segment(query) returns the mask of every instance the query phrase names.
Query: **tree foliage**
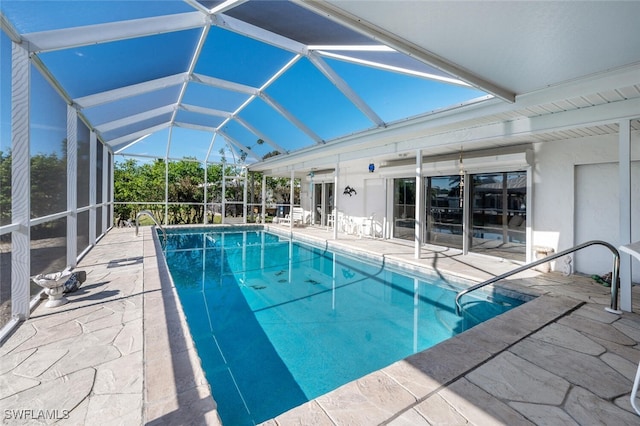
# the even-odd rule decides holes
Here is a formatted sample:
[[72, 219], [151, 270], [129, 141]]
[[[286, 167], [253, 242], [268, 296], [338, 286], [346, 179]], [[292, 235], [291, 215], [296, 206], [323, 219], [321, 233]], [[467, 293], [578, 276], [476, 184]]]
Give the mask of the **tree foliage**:
[[[30, 160], [30, 205], [31, 209], [30, 216], [36, 218], [67, 210], [67, 175], [66, 154], [59, 156], [54, 153], [33, 155]], [[12, 179], [12, 157], [11, 152], [0, 152], [0, 225], [6, 225], [11, 223], [12, 197], [11, 193]], [[53, 221], [49, 226], [53, 227], [60, 222]]]
[[0, 226], [10, 224], [11, 222], [11, 166], [12, 160], [11, 153], [4, 153], [0, 150]]
[[[248, 185], [248, 203], [262, 204], [262, 174], [251, 173], [245, 184], [244, 179], [232, 177], [241, 176], [242, 170], [234, 165], [222, 164], [207, 164], [207, 181], [205, 186], [205, 175], [202, 163], [188, 159], [166, 163], [161, 159], [150, 162], [141, 162], [134, 159], [129, 159], [114, 164], [114, 217], [124, 220], [133, 219], [140, 210], [149, 210], [164, 224], [203, 223], [205, 214], [214, 214], [222, 203], [222, 187], [223, 169], [227, 180], [225, 184], [225, 202], [230, 203], [243, 203], [244, 185]], [[66, 210], [66, 159], [54, 154], [38, 154], [31, 157], [31, 217], [39, 217]], [[0, 151], [0, 225], [11, 224], [11, 182], [12, 154]], [[290, 199], [290, 178], [266, 177], [267, 204], [288, 204]], [[299, 181], [294, 184], [294, 201], [299, 199]], [[168, 216], [165, 219], [165, 194], [169, 203]], [[205, 190], [207, 191], [207, 210], [204, 204]], [[169, 178], [165, 193], [165, 172]]]
[[39, 217], [67, 210], [67, 175], [66, 154], [61, 158], [55, 153], [50, 154], [38, 154], [31, 157], [31, 176], [30, 180], [31, 188], [31, 217]]
[[[207, 178], [205, 183], [205, 171], [202, 163], [189, 159], [166, 163], [159, 159], [150, 163], [142, 163], [132, 159], [115, 164], [114, 175], [114, 196], [116, 202], [133, 204], [116, 204], [114, 209], [116, 218], [133, 219], [139, 210], [148, 209], [165, 224], [192, 224], [203, 223], [205, 213], [212, 215], [219, 210], [223, 199], [222, 194], [223, 167], [225, 177], [235, 176], [242, 171], [234, 165], [222, 164], [208, 164], [207, 169]], [[230, 203], [243, 203], [244, 186], [243, 179], [228, 178], [225, 185], [225, 202]], [[163, 204], [138, 204], [150, 202], [165, 203], [165, 171], [167, 177], [166, 194], [168, 205], [166, 218]], [[205, 189], [208, 209], [204, 209]], [[214, 219], [210, 216], [209, 221]]]

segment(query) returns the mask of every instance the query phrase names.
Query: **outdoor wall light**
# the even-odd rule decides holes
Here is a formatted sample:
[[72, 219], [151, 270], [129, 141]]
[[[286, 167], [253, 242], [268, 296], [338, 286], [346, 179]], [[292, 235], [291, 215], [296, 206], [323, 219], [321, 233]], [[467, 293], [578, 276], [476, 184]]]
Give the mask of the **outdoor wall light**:
[[374, 163], [370, 163], [368, 167], [370, 173], [373, 173], [375, 171], [375, 167]]

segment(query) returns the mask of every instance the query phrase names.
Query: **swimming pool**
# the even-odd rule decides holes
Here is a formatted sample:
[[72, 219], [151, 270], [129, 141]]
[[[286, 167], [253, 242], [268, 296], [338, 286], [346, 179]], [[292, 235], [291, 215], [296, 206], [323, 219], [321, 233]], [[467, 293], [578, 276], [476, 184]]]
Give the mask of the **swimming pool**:
[[265, 232], [259, 227], [211, 228], [167, 229], [166, 259], [223, 423], [233, 425], [259, 423], [367, 374], [436, 344], [481, 322], [520, 304], [524, 301], [494, 295], [491, 301], [478, 292], [466, 306], [464, 318], [455, 315], [454, 298], [459, 286], [447, 280], [419, 275], [370, 260], [358, 259], [350, 254], [331, 252], [321, 247]]

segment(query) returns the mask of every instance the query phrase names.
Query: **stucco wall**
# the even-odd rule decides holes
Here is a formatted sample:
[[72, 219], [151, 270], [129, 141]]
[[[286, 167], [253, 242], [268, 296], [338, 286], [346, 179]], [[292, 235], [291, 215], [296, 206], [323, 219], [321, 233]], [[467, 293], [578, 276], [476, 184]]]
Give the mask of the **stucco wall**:
[[[534, 164], [532, 170], [532, 204], [529, 212], [532, 228], [532, 247], [543, 246], [559, 251], [591, 239], [603, 239], [615, 246], [619, 246], [619, 189], [618, 166], [618, 135], [605, 135], [534, 144]], [[370, 217], [374, 213], [377, 224], [382, 225], [385, 213], [390, 216], [393, 174], [385, 173], [388, 180], [386, 187], [381, 172], [368, 173], [366, 164], [342, 164], [336, 193], [339, 210], [348, 212], [352, 216]], [[632, 241], [640, 240], [640, 133], [633, 131], [631, 144], [632, 176]], [[609, 270], [611, 259], [606, 248], [594, 247], [580, 252], [573, 260], [573, 268], [579, 272], [603, 274]], [[640, 265], [634, 260], [633, 280], [640, 283]], [[347, 184], [358, 192], [351, 196], [342, 194]], [[552, 266], [559, 271], [565, 269], [562, 261]], [[398, 171], [398, 176], [411, 176], [409, 168], [402, 172]], [[302, 189], [309, 188], [307, 183]], [[333, 182], [332, 178], [324, 181]]]
[[[603, 239], [615, 246], [619, 246], [619, 188], [618, 165], [618, 136], [600, 136], [534, 144], [535, 164], [533, 170], [533, 200], [532, 205], [533, 245], [548, 246], [558, 251], [592, 239]], [[632, 240], [640, 239], [640, 142], [640, 134], [632, 132]], [[605, 248], [587, 248], [574, 257], [574, 266], [577, 271], [590, 274], [602, 274], [609, 271], [611, 259]], [[640, 280], [640, 268], [635, 266], [634, 281]], [[562, 269], [560, 263], [554, 268]]]

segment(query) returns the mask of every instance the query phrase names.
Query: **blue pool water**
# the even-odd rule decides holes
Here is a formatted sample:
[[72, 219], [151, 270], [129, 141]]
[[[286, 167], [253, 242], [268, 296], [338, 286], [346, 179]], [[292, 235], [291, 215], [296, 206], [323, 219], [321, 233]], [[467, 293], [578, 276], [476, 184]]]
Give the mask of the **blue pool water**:
[[249, 425], [264, 421], [353, 380], [433, 345], [524, 302], [497, 296], [495, 300], [465, 298], [466, 316], [461, 318], [455, 314], [454, 299], [458, 288], [451, 282], [401, 271], [264, 232], [258, 228], [236, 228], [223, 232], [204, 229], [167, 230], [166, 259], [223, 423], [229, 425]]

